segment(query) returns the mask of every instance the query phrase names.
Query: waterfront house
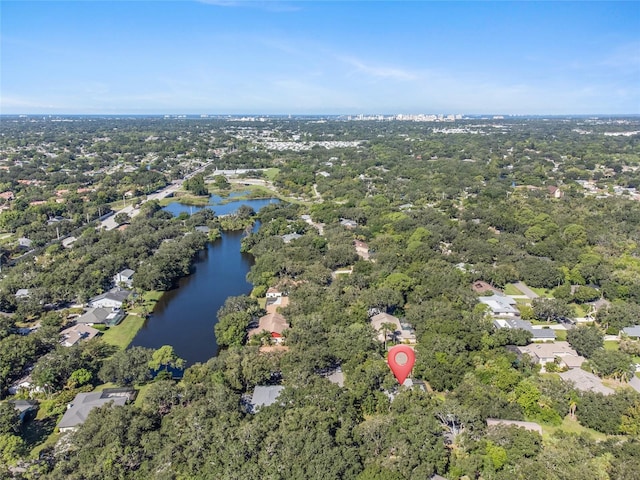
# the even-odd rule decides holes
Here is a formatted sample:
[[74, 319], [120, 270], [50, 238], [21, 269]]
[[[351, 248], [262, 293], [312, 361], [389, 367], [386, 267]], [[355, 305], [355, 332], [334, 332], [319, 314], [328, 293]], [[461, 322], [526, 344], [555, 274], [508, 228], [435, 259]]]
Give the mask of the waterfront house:
[[100, 334], [100, 331], [84, 323], [78, 323], [66, 329], [65, 329], [60, 332], [61, 338], [60, 342], [63, 346], [70, 347], [83, 340], [89, 340]]
[[88, 306], [92, 308], [122, 308], [124, 301], [128, 298], [132, 291], [116, 288], [95, 297], [89, 300]]
[[280, 313], [269, 313], [259, 319], [258, 327], [253, 329], [248, 332], [249, 337], [259, 334], [265, 331], [269, 332], [272, 339], [275, 343], [281, 343], [283, 339], [282, 336], [283, 332], [290, 327], [285, 318]]

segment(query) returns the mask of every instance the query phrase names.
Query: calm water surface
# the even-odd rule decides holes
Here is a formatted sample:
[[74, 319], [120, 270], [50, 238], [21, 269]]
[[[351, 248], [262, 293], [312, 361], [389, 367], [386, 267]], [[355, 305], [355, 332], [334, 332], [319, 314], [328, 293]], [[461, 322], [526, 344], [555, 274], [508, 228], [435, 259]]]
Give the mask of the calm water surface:
[[[246, 275], [253, 263], [253, 256], [240, 253], [240, 243], [244, 233], [240, 231], [223, 233], [222, 238], [208, 244], [206, 249], [200, 253], [194, 266], [194, 273], [180, 280], [177, 288], [165, 293], [156, 306], [152, 314], [130, 345], [158, 348], [164, 345], [172, 345], [177, 355], [186, 360], [189, 365], [198, 362], [204, 362], [217, 354], [217, 346], [214, 333], [214, 326], [217, 321], [216, 313], [223, 304], [227, 297], [251, 293], [252, 286], [246, 279]], [[278, 201], [273, 199], [239, 201], [226, 213], [232, 213], [242, 205], [249, 205], [257, 211], [266, 204]], [[203, 207], [192, 207], [174, 203], [165, 208], [176, 216], [182, 211], [189, 213], [191, 208], [194, 212]], [[212, 206], [218, 215], [224, 214], [218, 208], [229, 207], [231, 203], [221, 206]]]

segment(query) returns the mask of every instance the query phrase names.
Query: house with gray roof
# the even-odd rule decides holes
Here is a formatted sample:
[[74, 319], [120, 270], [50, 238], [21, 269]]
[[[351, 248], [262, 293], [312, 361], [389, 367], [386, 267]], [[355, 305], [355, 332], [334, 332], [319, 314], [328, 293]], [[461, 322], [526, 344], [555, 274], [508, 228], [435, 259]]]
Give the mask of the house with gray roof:
[[122, 406], [135, 398], [136, 391], [132, 389], [107, 389], [97, 392], [79, 393], [70, 404], [67, 405], [67, 409], [58, 425], [60, 432], [72, 431], [85, 422], [91, 410], [112, 403], [116, 405]]
[[16, 290], [15, 297], [17, 299], [24, 299], [29, 298], [30, 294], [30, 293], [29, 289], [23, 288]]
[[20, 421], [24, 422], [29, 413], [34, 412], [37, 408], [37, 402], [29, 400], [17, 399], [19, 400], [10, 400], [9, 402], [14, 408], [19, 415]]
[[253, 393], [250, 403], [251, 403], [251, 413], [256, 413], [262, 406], [269, 406], [275, 403], [280, 394], [284, 390], [284, 386], [256, 386]]
[[532, 341], [552, 341], [556, 339], [556, 335], [554, 330], [546, 328], [534, 328], [531, 322], [519, 319], [495, 319], [493, 322], [495, 328], [521, 329], [532, 333]]
[[491, 312], [491, 315], [497, 318], [502, 317], [519, 317], [520, 313], [516, 306], [516, 301], [510, 297], [504, 295], [495, 294], [488, 296], [481, 296], [477, 299], [482, 303], [488, 306]]
[[18, 246], [21, 248], [31, 248], [32, 246], [33, 241], [25, 237], [22, 237], [18, 239]]
[[92, 308], [121, 308], [124, 302], [130, 296], [131, 291], [119, 288], [115, 288], [107, 292], [92, 298], [88, 303], [88, 306]]
[[608, 387], [604, 386], [601, 379], [595, 375], [578, 368], [575, 368], [559, 374], [563, 380], [573, 383], [576, 389], [582, 391], [589, 391], [603, 394], [604, 395], [609, 395], [614, 393], [614, 390]]
[[640, 339], [640, 325], [634, 325], [636, 326], [627, 327], [622, 329], [621, 332], [625, 335], [631, 338], [633, 338]]
[[349, 229], [355, 229], [358, 225], [356, 221], [350, 219], [342, 218], [341, 217], [340, 224], [343, 226]]
[[124, 313], [121, 309], [101, 308], [90, 308], [82, 315], [76, 319], [76, 324], [85, 324], [89, 325], [98, 324], [104, 324], [110, 326], [117, 325], [124, 317]]
[[115, 285], [120, 286], [122, 285], [128, 287], [126, 288], [131, 288], [133, 283], [133, 276], [135, 271], [131, 269], [125, 269], [120, 272], [116, 274], [113, 278]]
[[283, 235], [280, 237], [282, 238], [284, 243], [287, 244], [292, 242], [292, 241], [302, 237], [303, 236], [299, 234], [294, 232], [295, 233], [291, 233]]

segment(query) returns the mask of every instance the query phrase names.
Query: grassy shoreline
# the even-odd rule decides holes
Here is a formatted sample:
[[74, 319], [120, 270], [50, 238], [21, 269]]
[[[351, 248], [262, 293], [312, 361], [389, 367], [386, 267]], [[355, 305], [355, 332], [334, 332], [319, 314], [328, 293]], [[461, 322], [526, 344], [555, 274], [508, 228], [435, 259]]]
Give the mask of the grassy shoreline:
[[142, 296], [143, 300], [142, 304], [136, 306], [130, 310], [128, 315], [118, 325], [111, 327], [103, 333], [102, 338], [105, 342], [115, 346], [122, 350], [126, 349], [131, 343], [146, 321], [145, 312], [149, 313], [152, 312], [156, 304], [166, 292], [158, 291], [145, 292]]

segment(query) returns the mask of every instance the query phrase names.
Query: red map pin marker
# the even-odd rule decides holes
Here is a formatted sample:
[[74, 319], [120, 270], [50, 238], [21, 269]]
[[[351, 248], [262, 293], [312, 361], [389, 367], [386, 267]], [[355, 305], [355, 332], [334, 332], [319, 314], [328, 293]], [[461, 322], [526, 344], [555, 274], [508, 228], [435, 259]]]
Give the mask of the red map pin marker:
[[402, 385], [413, 368], [415, 361], [415, 354], [413, 349], [406, 345], [396, 345], [389, 350], [387, 362], [398, 382]]

